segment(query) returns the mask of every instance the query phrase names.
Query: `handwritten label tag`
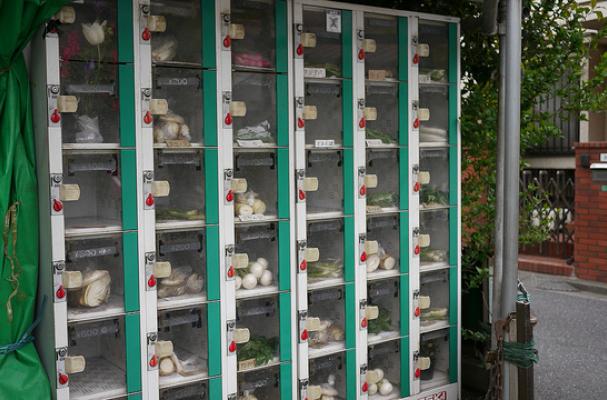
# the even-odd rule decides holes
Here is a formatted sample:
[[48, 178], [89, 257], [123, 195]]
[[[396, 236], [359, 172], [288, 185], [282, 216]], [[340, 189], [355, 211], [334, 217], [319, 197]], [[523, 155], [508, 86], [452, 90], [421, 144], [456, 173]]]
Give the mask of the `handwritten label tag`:
[[238, 145], [241, 147], [252, 148], [263, 147], [264, 145], [263, 141], [259, 140], [237, 140]]
[[326, 148], [335, 147], [335, 140], [329, 139], [326, 139], [322, 140], [315, 140], [315, 147], [320, 148]]
[[324, 68], [304, 68], [304, 78], [325, 78], [326, 76], [326, 69]]
[[378, 147], [383, 145], [383, 143], [381, 139], [366, 139], [366, 145], [369, 147]]

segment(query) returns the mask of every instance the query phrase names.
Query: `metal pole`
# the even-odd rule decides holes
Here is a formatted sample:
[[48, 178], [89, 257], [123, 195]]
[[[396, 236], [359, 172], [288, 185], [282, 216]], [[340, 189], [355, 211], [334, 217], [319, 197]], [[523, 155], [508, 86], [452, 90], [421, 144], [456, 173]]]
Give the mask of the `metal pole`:
[[[515, 306], [517, 294], [518, 266], [519, 176], [520, 154], [520, 96], [521, 74], [521, 0], [506, 0], [506, 39], [505, 44], [507, 57], [506, 64], [505, 149], [504, 212], [503, 273], [501, 311], [501, 318], [506, 318], [510, 313], [515, 311]], [[504, 380], [504, 399], [516, 399], [517, 392], [510, 394], [509, 381], [515, 378], [508, 371], [507, 365], [503, 365], [502, 372]]]

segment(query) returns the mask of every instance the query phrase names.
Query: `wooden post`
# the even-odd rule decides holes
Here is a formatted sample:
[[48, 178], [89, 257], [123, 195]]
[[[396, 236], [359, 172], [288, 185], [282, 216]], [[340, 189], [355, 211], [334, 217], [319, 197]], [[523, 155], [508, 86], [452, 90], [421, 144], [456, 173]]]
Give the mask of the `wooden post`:
[[[530, 342], [533, 338], [533, 328], [531, 323], [530, 308], [530, 304], [525, 302], [517, 302], [516, 309], [517, 341], [520, 343]], [[518, 368], [518, 400], [534, 400], [534, 368], [532, 364], [529, 368]]]

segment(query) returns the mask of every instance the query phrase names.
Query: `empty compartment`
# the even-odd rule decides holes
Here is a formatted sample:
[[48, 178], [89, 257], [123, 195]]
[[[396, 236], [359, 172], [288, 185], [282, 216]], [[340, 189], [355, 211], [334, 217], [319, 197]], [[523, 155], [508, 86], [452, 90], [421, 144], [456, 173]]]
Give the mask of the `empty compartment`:
[[304, 73], [306, 77], [329, 78], [342, 77], [342, 35], [341, 10], [325, 9], [304, 9], [303, 16], [303, 20], [304, 34], [316, 38], [308, 43], [302, 45], [301, 51], [303, 52], [305, 69]]
[[427, 148], [425, 149], [420, 149], [420, 173], [424, 174], [427, 180], [421, 185], [420, 202], [421, 208], [431, 208], [444, 207], [449, 205], [449, 148], [441, 148], [433, 149]]
[[400, 172], [399, 165], [399, 153], [398, 149], [367, 149], [366, 156], [367, 168], [366, 173], [377, 176], [377, 188], [368, 188], [367, 197], [367, 213], [377, 212], [388, 209], [399, 209], [399, 176]]
[[158, 299], [158, 308], [163, 309], [178, 306], [183, 303], [196, 303], [206, 300], [206, 263], [205, 230], [189, 230], [185, 231], [157, 231], [157, 240], [156, 255], [157, 263], [170, 263], [170, 276], [158, 279], [157, 293]]
[[438, 331], [422, 334], [420, 340], [420, 349], [419, 353], [420, 357], [427, 357], [431, 360], [429, 368], [421, 371], [421, 390], [423, 391], [449, 383], [449, 333], [447, 329]]
[[340, 400], [346, 399], [346, 361], [344, 352], [337, 354], [333, 354], [309, 360], [309, 384], [315, 386], [320, 386], [321, 390], [322, 396], [326, 398]]
[[344, 223], [342, 219], [332, 219], [334, 220], [316, 221], [309, 221], [307, 227], [307, 241], [308, 247], [319, 249], [319, 260], [316, 262], [308, 262], [307, 276], [309, 285], [329, 285], [342, 283], [343, 275], [344, 235]]
[[[59, 52], [61, 60], [105, 61], [118, 62], [117, 53], [118, 33], [117, 14], [118, 0], [82, 0], [74, 1], [63, 7], [63, 21], [59, 26]], [[64, 12], [70, 9], [74, 11], [73, 17]]]
[[444, 264], [448, 263], [449, 257], [449, 213], [447, 209], [438, 209], [440, 210], [424, 211], [420, 212], [420, 231], [422, 235], [429, 235], [425, 238], [429, 240], [428, 246], [421, 246], [420, 261], [421, 259], [421, 268], [428, 267], [439, 264]]
[[206, 306], [202, 305], [194, 308], [160, 311], [158, 315], [158, 342], [156, 346], [156, 354], [159, 359], [159, 387], [173, 386], [202, 379], [208, 376], [208, 370], [207, 311]]
[[240, 400], [273, 400], [280, 399], [280, 370], [278, 366], [274, 366], [260, 370], [256, 370], [238, 373], [238, 395]]
[[247, 343], [239, 344], [237, 348], [238, 370], [242, 371], [264, 366], [270, 364], [278, 363], [279, 359], [279, 308], [277, 296], [244, 300], [238, 300], [236, 304], [237, 326], [240, 329], [245, 328], [249, 329], [250, 334], [250, 338]]
[[342, 88], [341, 81], [311, 80], [307, 80], [305, 84], [305, 104], [308, 106], [315, 106], [317, 112], [316, 119], [308, 119], [305, 123], [305, 129], [306, 145], [318, 147], [329, 147], [338, 146], [343, 143], [342, 110]]
[[254, 72], [234, 72], [232, 76], [232, 100], [244, 102], [246, 106], [246, 113], [242, 116], [234, 116], [233, 120], [234, 142], [241, 147], [249, 147], [272, 144], [276, 142], [276, 79], [274, 74]]
[[68, 326], [68, 352], [70, 357], [83, 356], [85, 362], [84, 371], [77, 373], [69, 374], [70, 399], [108, 399], [121, 396], [126, 394], [125, 334], [123, 317], [113, 319], [84, 323], [78, 323]]
[[118, 64], [77, 61], [60, 61], [61, 96], [74, 96], [78, 104], [71, 106], [75, 107], [61, 113], [62, 135], [62, 142], [66, 144], [70, 143], [83, 144], [118, 143], [120, 132], [119, 126], [120, 114], [120, 109], [118, 91], [119, 84], [118, 79]]
[[162, 389], [160, 390], [159, 397], [160, 400], [209, 400], [209, 393], [208, 382], [199, 382], [187, 385], [188, 386], [180, 386], [172, 388]]
[[449, 65], [449, 35], [448, 24], [444, 22], [428, 21], [420, 20], [418, 29], [419, 37], [419, 43], [428, 46], [429, 51], [427, 55], [420, 54], [420, 82], [424, 81], [447, 82], [448, 76], [447, 74]]
[[74, 197], [74, 200], [64, 201], [64, 213], [66, 233], [74, 230], [93, 229], [103, 229], [118, 230], [122, 227], [121, 216], [121, 188], [122, 184], [120, 178], [118, 152], [112, 151], [105, 152], [101, 151], [87, 152], [69, 152], [65, 151], [63, 157], [63, 185], [77, 185], [79, 189], [79, 196]]
[[153, 32], [151, 36], [152, 50], [152, 61], [156, 63], [188, 63], [201, 64], [202, 43], [202, 34], [200, 0], [150, 0], [151, 15], [163, 18], [166, 24], [162, 32], [158, 31]]
[[422, 273], [420, 279], [420, 296], [428, 296], [430, 300], [429, 308], [421, 309], [421, 331], [428, 331], [443, 327], [448, 324], [449, 312], [449, 272], [446, 268], [442, 270], [432, 271]]
[[167, 114], [154, 116], [154, 141], [157, 146], [166, 145], [170, 147], [186, 147], [193, 143], [202, 143], [203, 117], [203, 104], [201, 71], [193, 69], [156, 67], [153, 70], [153, 98], [158, 99], [163, 99], [167, 101], [169, 110]]
[[419, 142], [446, 142], [448, 139], [449, 115], [449, 108], [448, 95], [449, 87], [445, 85], [420, 85], [419, 91], [420, 101], [419, 99], [420, 108], [429, 109], [429, 119], [426, 121], [421, 121]]
[[369, 255], [366, 262], [367, 268], [367, 275], [368, 279], [379, 277], [386, 275], [398, 274], [400, 271], [400, 234], [399, 213], [394, 215], [376, 216], [369, 216], [367, 219], [367, 240], [378, 242], [378, 253]]
[[235, 216], [242, 221], [246, 221], [271, 218], [275, 218], [277, 211], [277, 188], [276, 151], [263, 151], [246, 150], [237, 152], [234, 156], [235, 176], [238, 178], [244, 178], [247, 182], [247, 192], [237, 194], [234, 208]]
[[310, 357], [328, 352], [333, 352], [341, 350], [345, 347], [345, 318], [344, 287], [333, 288], [309, 291], [308, 294], [308, 318], [318, 318], [320, 322], [317, 330], [310, 329], [308, 343], [310, 353]]
[[204, 186], [203, 153], [202, 149], [156, 149], [155, 154], [155, 171], [154, 175], [155, 181], [166, 181], [169, 185], [169, 191], [168, 196], [160, 197], [156, 195], [155, 202], [156, 218], [158, 223], [171, 223], [181, 221], [199, 221], [204, 220], [205, 216], [204, 208], [205, 202]]
[[249, 261], [248, 265], [238, 269], [236, 278], [237, 298], [256, 296], [278, 291], [278, 235], [276, 223], [262, 223], [260, 224], [253, 224], [241, 225], [236, 227], [236, 253], [243, 253], [248, 255]]
[[374, 120], [367, 119], [366, 134], [367, 146], [382, 145], [393, 145], [398, 143], [399, 120], [398, 111], [398, 105], [399, 101], [398, 94], [398, 85], [394, 83], [367, 81], [366, 86], [366, 106], [375, 108], [378, 117]]
[[368, 366], [367, 381], [369, 385], [368, 392], [370, 400], [389, 400], [401, 398], [400, 393], [401, 361], [401, 348], [399, 339], [379, 344], [369, 346], [368, 351]]
[[378, 307], [379, 313], [377, 318], [368, 320], [368, 328], [369, 342], [379, 341], [400, 336], [400, 291], [398, 278], [374, 281], [367, 284], [367, 297], [369, 305]]
[[232, 38], [232, 62], [234, 67], [238, 69], [273, 69], [275, 64], [275, 0], [232, 0], [230, 8], [231, 12], [231, 22], [238, 34]]
[[373, 42], [367, 48], [365, 59], [365, 70], [367, 79], [394, 79], [398, 78], [398, 30], [397, 19], [394, 17], [369, 14], [365, 14], [365, 38]]
[[65, 244], [66, 252], [66, 270], [63, 275], [63, 288], [67, 290], [68, 306], [68, 320], [80, 320], [97, 318], [116, 315], [123, 312], [124, 285], [122, 245], [122, 238], [120, 234], [114, 235], [94, 237], [89, 237], [81, 239], [67, 239]]
[[343, 170], [343, 150], [308, 150], [307, 154], [306, 177], [318, 177], [318, 190], [314, 192], [308, 192], [306, 198], [307, 214], [338, 213], [343, 212], [344, 199]]

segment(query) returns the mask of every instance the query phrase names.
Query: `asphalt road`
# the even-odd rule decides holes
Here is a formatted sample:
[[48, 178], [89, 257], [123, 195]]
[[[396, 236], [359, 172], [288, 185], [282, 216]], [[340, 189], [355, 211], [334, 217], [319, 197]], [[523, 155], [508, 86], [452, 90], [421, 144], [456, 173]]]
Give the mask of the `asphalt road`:
[[534, 332], [540, 360], [535, 369], [536, 400], [578, 400], [607, 400], [607, 295], [578, 289], [567, 280], [559, 277], [525, 272], [521, 271], [520, 278], [531, 295], [532, 314], [537, 315], [538, 323]]

